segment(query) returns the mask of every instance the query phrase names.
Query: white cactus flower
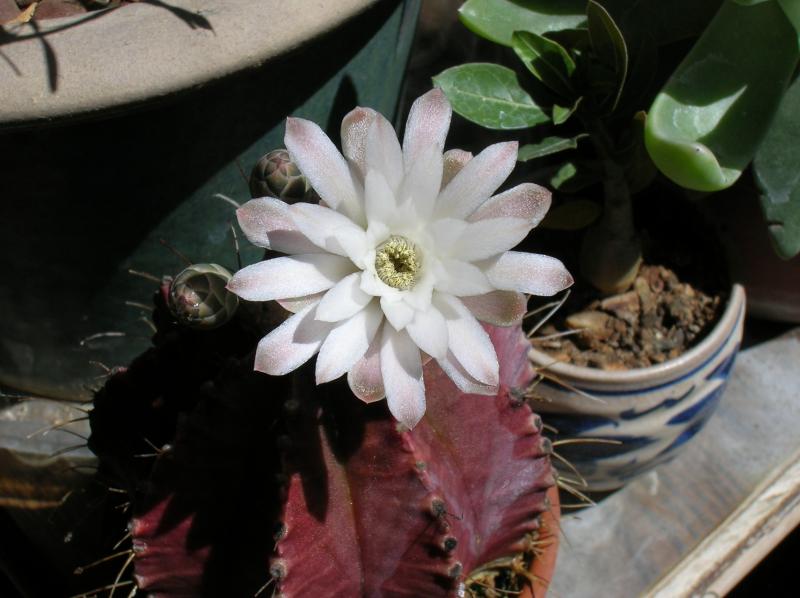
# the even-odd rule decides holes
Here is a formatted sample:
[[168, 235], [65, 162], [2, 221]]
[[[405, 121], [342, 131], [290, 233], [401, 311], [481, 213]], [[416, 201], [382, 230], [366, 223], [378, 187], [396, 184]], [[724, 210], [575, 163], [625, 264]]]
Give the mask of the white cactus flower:
[[322, 200], [321, 204], [298, 203], [291, 205], [270, 197], [251, 200], [237, 211], [240, 226], [252, 244], [290, 254], [245, 267], [234, 275], [227, 288], [249, 302], [276, 300], [294, 314], [260, 341], [255, 358], [255, 370], [281, 376], [301, 366], [317, 353], [316, 378], [318, 385], [346, 374], [353, 393], [367, 403], [385, 398], [395, 418], [411, 429], [425, 413], [424, 358], [433, 357], [461, 391], [494, 395], [499, 382], [498, 359], [488, 335], [478, 320], [503, 327], [517, 323], [525, 311], [525, 294], [552, 295], [571, 285], [573, 279], [560, 261], [549, 256], [511, 251], [544, 216], [550, 206], [550, 192], [529, 182], [492, 196], [516, 165], [517, 142], [494, 144], [475, 156], [457, 149], [442, 153], [452, 111], [444, 94], [436, 88], [416, 100], [409, 115], [402, 147], [389, 121], [370, 108], [356, 108], [344, 118], [341, 133], [344, 157], [316, 124], [296, 117], [287, 119], [285, 143], [291, 155]]

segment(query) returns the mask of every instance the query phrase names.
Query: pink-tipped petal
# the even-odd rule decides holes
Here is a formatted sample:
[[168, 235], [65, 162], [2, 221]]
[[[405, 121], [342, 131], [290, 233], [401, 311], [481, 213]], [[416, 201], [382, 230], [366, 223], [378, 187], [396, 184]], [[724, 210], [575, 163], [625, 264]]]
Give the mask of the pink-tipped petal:
[[366, 307], [374, 297], [363, 292], [360, 288], [361, 272], [354, 272], [341, 280], [324, 294], [317, 308], [316, 316], [320, 321], [337, 322], [349, 318]]
[[489, 146], [467, 163], [442, 191], [438, 199], [436, 211], [437, 215], [459, 218], [466, 218], [484, 203], [506, 179], [512, 171], [516, 163], [518, 142], [505, 142]]
[[499, 382], [499, 365], [496, 353], [488, 334], [459, 299], [450, 295], [438, 294], [433, 299], [447, 321], [449, 341], [449, 349], [468, 374], [481, 383], [491, 386], [497, 386]]
[[366, 403], [370, 403], [386, 398], [381, 370], [380, 353], [382, 342], [382, 335], [379, 330], [366, 353], [350, 370], [347, 377], [349, 385], [355, 396]]
[[254, 370], [273, 375], [284, 375], [296, 369], [306, 362], [317, 352], [325, 337], [332, 328], [332, 324], [318, 321], [314, 318], [315, 305], [309, 305], [301, 311], [293, 315], [272, 331], [259, 342], [256, 352]]
[[239, 225], [247, 238], [254, 245], [290, 254], [309, 253], [319, 250], [297, 228], [291, 216], [288, 205], [284, 202], [275, 198], [265, 197], [250, 200], [238, 209], [236, 213]]
[[360, 193], [354, 182], [347, 162], [321, 128], [313, 122], [297, 118], [287, 118], [286, 127], [285, 144], [293, 159], [319, 196], [327, 205], [359, 220], [363, 214], [360, 200]]
[[494, 291], [487, 294], [461, 298], [462, 302], [478, 320], [492, 325], [506, 327], [519, 323], [527, 310], [527, 301], [524, 294], [513, 291]]
[[377, 113], [371, 124], [367, 135], [365, 160], [367, 173], [372, 170], [376, 170], [382, 174], [392, 191], [396, 194], [402, 181], [404, 169], [403, 164], [403, 154], [395, 130], [385, 117]]
[[465, 230], [452, 246], [452, 253], [460, 259], [469, 262], [485, 259], [507, 251], [521, 242], [530, 232], [532, 225], [528, 220], [507, 217], [482, 220], [468, 224]]
[[354, 266], [349, 260], [329, 254], [303, 254], [294, 256], [277, 258], [257, 263], [239, 270], [228, 283], [227, 289], [247, 301], [266, 301], [303, 296], [329, 289], [340, 280], [354, 271]]
[[382, 320], [382, 314], [378, 305], [374, 304], [360, 311], [347, 320], [338, 324], [327, 336], [320, 349], [316, 364], [316, 383], [321, 384], [338, 378], [343, 375], [360, 359], [364, 356], [369, 347]]
[[524, 183], [492, 197], [474, 212], [468, 219], [473, 222], [480, 220], [505, 217], [521, 218], [530, 222], [533, 227], [538, 226], [550, 208], [551, 202], [551, 192], [544, 187], [531, 183]]
[[279, 305], [291, 313], [297, 313], [301, 311], [305, 308], [310, 305], [319, 303], [325, 294], [325, 292], [321, 292], [305, 296], [293, 298], [287, 298], [276, 300]]
[[551, 296], [571, 286], [574, 282], [572, 276], [558, 259], [546, 255], [509, 251], [498, 258], [486, 262], [484, 267], [488, 278], [497, 289], [504, 290], [510, 290], [542, 296]]
[[441, 313], [434, 306], [429, 306], [428, 310], [415, 312], [414, 319], [406, 327], [407, 332], [416, 345], [423, 351], [434, 358], [440, 359], [445, 357], [448, 351], [448, 333], [447, 324]]
[[393, 416], [411, 430], [425, 414], [425, 390], [419, 349], [405, 332], [398, 332], [390, 326], [383, 326], [380, 360], [381, 371], [389, 409]]
[[480, 295], [490, 292], [494, 289], [487, 276], [481, 269], [473, 264], [453, 259], [443, 259], [441, 273], [435, 285], [437, 291], [461, 297], [465, 296]]
[[448, 351], [447, 355], [442, 359], [437, 360], [437, 363], [447, 375], [462, 392], [470, 394], [485, 395], [495, 395], [498, 387], [480, 383], [467, 372], [455, 357], [452, 351]]
[[450, 123], [452, 112], [451, 106], [444, 93], [438, 88], [426, 93], [413, 102], [408, 118], [403, 143], [403, 155], [407, 171], [426, 147], [435, 146], [443, 149]]
[[366, 175], [366, 139], [370, 126], [378, 113], [374, 109], [363, 107], [357, 107], [344, 117], [341, 128], [341, 135], [343, 154], [357, 170], [362, 180]]
[[414, 318], [414, 312], [413, 308], [403, 301], [384, 296], [380, 299], [380, 304], [384, 314], [392, 327], [399, 331], [406, 327]]
[[403, 203], [409, 201], [414, 205], [418, 219], [424, 221], [429, 220], [434, 211], [437, 197], [441, 188], [443, 161], [441, 150], [438, 146], [429, 146], [418, 153], [415, 161], [408, 169], [399, 194], [400, 202]]
[[447, 186], [454, 177], [473, 157], [472, 153], [464, 150], [456, 149], [451, 149], [444, 153], [443, 158], [443, 169], [441, 185], [442, 189]]
[[363, 229], [354, 223], [346, 216], [334, 210], [324, 206], [300, 202], [289, 207], [292, 218], [298, 230], [320, 249], [335, 254], [349, 257], [346, 250], [336, 239], [336, 235], [346, 229], [352, 230], [354, 234], [364, 235]]

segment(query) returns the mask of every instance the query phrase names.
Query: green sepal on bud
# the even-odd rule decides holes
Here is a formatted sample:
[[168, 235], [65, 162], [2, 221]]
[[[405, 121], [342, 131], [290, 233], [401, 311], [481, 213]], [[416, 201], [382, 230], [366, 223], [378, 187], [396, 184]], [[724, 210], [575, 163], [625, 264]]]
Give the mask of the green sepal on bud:
[[170, 284], [168, 298], [168, 304], [170, 311], [179, 323], [192, 328], [210, 330], [218, 327], [229, 321], [235, 313], [239, 305], [238, 297], [227, 290], [226, 286], [232, 275], [227, 269], [216, 264], [202, 263], [190, 266], [180, 272]]
[[286, 149], [277, 149], [268, 153], [259, 159], [252, 171], [249, 182], [251, 195], [254, 198], [269, 196], [278, 198], [290, 204], [302, 201], [309, 202], [315, 202], [319, 199], [306, 177], [302, 174]]

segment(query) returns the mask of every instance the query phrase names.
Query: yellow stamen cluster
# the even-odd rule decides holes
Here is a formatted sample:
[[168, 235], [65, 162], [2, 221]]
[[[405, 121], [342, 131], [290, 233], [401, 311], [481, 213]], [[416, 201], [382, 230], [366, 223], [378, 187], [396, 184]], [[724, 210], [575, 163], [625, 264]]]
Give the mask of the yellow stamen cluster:
[[401, 236], [392, 236], [377, 249], [375, 263], [376, 274], [385, 284], [400, 290], [410, 290], [414, 285], [419, 275], [421, 267], [421, 260], [416, 248], [409, 240]]

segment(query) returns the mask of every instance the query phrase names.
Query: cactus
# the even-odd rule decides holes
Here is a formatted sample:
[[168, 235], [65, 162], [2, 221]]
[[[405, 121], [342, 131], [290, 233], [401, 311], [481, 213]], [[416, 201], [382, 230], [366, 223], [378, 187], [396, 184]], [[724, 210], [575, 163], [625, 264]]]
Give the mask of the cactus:
[[[308, 365], [291, 376], [274, 378], [252, 371], [253, 352], [264, 315], [240, 308], [229, 322], [213, 330], [195, 330], [179, 324], [169, 310], [167, 284], [156, 297], [154, 347], [126, 368], [114, 374], [96, 397], [90, 445], [101, 458], [101, 473], [114, 475], [131, 494], [134, 515], [131, 526], [136, 584], [149, 595], [168, 597], [216, 595], [251, 596], [266, 584], [285, 596], [455, 596], [470, 580], [469, 573], [498, 558], [532, 551], [542, 513], [549, 508], [545, 493], [554, 483], [549, 457], [550, 445], [540, 434], [541, 420], [531, 412], [523, 396], [534, 374], [527, 358], [528, 344], [518, 327], [488, 329], [501, 363], [501, 389], [495, 397], [462, 394], [433, 361], [424, 368], [429, 409], [421, 422], [410, 432], [394, 421], [384, 402], [364, 404], [354, 398], [344, 381], [314, 388]], [[157, 458], [146, 460], [135, 456], [152, 451], [150, 444], [160, 447]]]

